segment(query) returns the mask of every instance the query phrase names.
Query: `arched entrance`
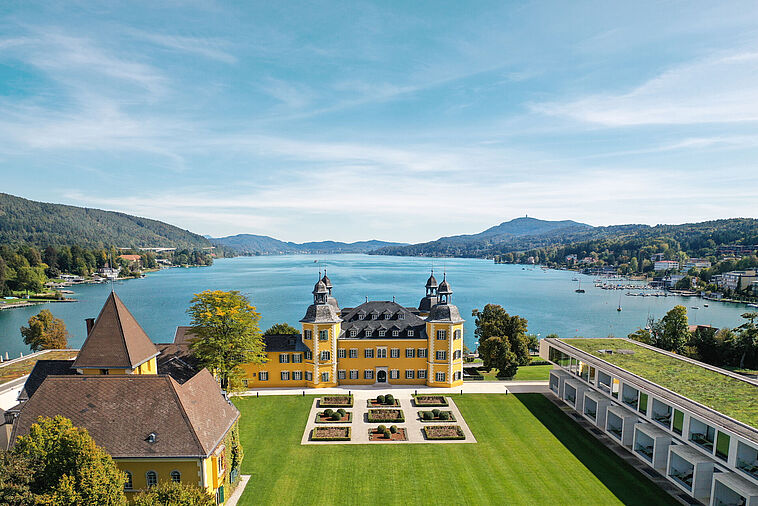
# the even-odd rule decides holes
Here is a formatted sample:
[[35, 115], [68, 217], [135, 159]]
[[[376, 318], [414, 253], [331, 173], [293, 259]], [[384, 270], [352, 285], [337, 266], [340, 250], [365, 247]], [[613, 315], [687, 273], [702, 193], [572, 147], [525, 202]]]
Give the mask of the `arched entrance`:
[[377, 382], [380, 383], [386, 383], [387, 381], [387, 375], [386, 371], [380, 369], [377, 373]]

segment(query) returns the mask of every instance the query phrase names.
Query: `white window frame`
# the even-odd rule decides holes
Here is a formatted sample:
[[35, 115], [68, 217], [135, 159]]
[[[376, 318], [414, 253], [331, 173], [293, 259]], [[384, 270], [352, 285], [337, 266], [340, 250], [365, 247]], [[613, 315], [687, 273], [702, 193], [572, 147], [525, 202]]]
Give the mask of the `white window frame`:
[[401, 312], [399, 312], [398, 315], [398, 319], [400, 320], [404, 320], [405, 318], [405, 314]]
[[372, 337], [373, 333], [373, 330], [371, 329], [365, 329], [364, 333], [365, 337]]
[[324, 350], [320, 352], [320, 361], [325, 362], [327, 362], [331, 360], [331, 352], [327, 350]]
[[407, 333], [408, 337], [413, 337], [414, 335], [414, 330], [410, 329], [408, 329]]
[[390, 351], [390, 358], [400, 358], [400, 352], [399, 348], [392, 348]]
[[357, 329], [351, 329], [349, 335], [352, 338], [357, 337], [358, 331]]
[[393, 369], [391, 370], [390, 371], [390, 379], [399, 379], [399, 370]]
[[437, 330], [436, 340], [447, 340], [447, 331], [443, 329], [439, 329], [441, 330]]
[[338, 378], [339, 380], [343, 380], [346, 379], [346, 371], [344, 370], [338, 370]]
[[426, 379], [427, 375], [427, 373], [426, 369], [421, 369], [417, 370], [417, 378], [420, 379]]
[[319, 333], [319, 340], [322, 341], [328, 341], [329, 337], [329, 330], [327, 329], [323, 330], [320, 330]]
[[351, 348], [350, 351], [350, 358], [358, 358], [358, 349], [356, 348]]
[[170, 473], [170, 478], [172, 482], [177, 483], [181, 483], [181, 472], [177, 470], [172, 470]]
[[302, 379], [302, 371], [293, 371], [292, 376], [294, 381], [301, 381]]
[[290, 361], [289, 354], [285, 353], [280, 353], [279, 356], [279, 363], [289, 363]]
[[458, 329], [454, 331], [454, 340], [458, 340], [459, 339], [462, 337], [462, 333], [460, 329]]
[[268, 373], [267, 371], [263, 371], [258, 374], [259, 380], [260, 381], [268, 381]]
[[378, 332], [379, 337], [385, 337], [386, 333], [386, 330], [384, 329], [380, 329]]
[[427, 349], [423, 348], [418, 348], [417, 351], [417, 357], [420, 358], [427, 358]]
[[415, 348], [406, 348], [406, 358], [415, 358]]
[[387, 358], [387, 348], [385, 347], [377, 347], [376, 352], [376, 358]]
[[289, 381], [290, 377], [290, 372], [288, 371], [281, 371], [280, 375], [281, 381]]
[[132, 490], [133, 488], [133, 474], [129, 471], [125, 471], [126, 479], [124, 485], [124, 489], [127, 490]]
[[372, 369], [365, 369], [364, 372], [364, 379], [365, 379], [369, 380], [374, 379], [374, 370]]
[[411, 369], [405, 371], [405, 379], [414, 379], [415, 375], [415, 370]]
[[374, 349], [372, 348], [366, 348], [364, 351], [364, 358], [374, 358]]
[[[157, 472], [153, 471], [154, 470], [150, 470], [145, 473], [146, 480], [146, 484], [147, 488], [150, 488], [157, 485], [158, 477]], [[152, 479], [151, 481], [151, 477], [152, 475]]]
[[384, 313], [384, 319], [386, 320], [390, 320], [392, 316], [392, 314], [390, 313]]
[[435, 354], [435, 359], [439, 361], [445, 361], [447, 356], [447, 352], [444, 350], [437, 350]]
[[342, 348], [338, 349], [338, 357], [339, 359], [343, 359], [346, 358], [346, 349]]
[[355, 380], [359, 379], [359, 371], [357, 370], [350, 370], [350, 378], [351, 380]]
[[311, 360], [312, 358], [312, 353], [310, 350], [306, 350], [304, 353], [305, 355], [305, 360]]
[[324, 382], [329, 382], [329, 374], [328, 372], [324, 372], [322, 373], [321, 374], [321, 381]]
[[461, 379], [462, 373], [461, 371], [457, 371], [454, 373], [454, 377], [456, 381]]
[[373, 320], [377, 320], [379, 315], [378, 313], [374, 312], [372, 312], [371, 315], [371, 319]]
[[305, 372], [305, 377], [306, 381], [312, 381], [313, 377], [313, 376], [312, 372], [308, 371]]
[[302, 363], [302, 354], [300, 353], [294, 353], [296, 354], [292, 354], [292, 362], [295, 363]]
[[446, 374], [443, 372], [437, 372], [435, 375], [436, 381], [439, 382], [445, 382], [445, 380]]
[[392, 332], [392, 336], [394, 337], [398, 337], [399, 335], [399, 330], [393, 330]]
[[308, 329], [307, 329], [303, 331], [303, 333], [304, 339], [308, 340], [312, 339], [312, 331]]

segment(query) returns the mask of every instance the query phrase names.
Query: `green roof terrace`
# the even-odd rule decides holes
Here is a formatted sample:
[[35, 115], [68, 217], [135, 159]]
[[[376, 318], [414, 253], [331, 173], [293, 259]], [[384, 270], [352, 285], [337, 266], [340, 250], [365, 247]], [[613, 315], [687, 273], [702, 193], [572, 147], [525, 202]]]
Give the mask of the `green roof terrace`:
[[[614, 338], [568, 338], [560, 341], [587, 353], [700, 404], [708, 407], [744, 424], [758, 428], [758, 385], [749, 381], [740, 379], [725, 371], [721, 372], [716, 368], [685, 359], [641, 345], [630, 340]], [[619, 350], [630, 350], [634, 353], [618, 353]], [[612, 349], [613, 353], [605, 352]]]

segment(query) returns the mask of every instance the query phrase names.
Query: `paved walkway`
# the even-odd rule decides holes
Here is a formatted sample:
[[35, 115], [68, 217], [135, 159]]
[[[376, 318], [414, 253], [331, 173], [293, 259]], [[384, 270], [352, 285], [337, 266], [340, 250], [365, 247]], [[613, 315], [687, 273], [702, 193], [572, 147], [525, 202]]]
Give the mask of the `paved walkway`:
[[[412, 403], [411, 391], [393, 392], [400, 405], [406, 421], [397, 423], [385, 422], [386, 426], [396, 425], [400, 428], [406, 429], [407, 441], [385, 441], [369, 442], [368, 430], [377, 427], [379, 423], [367, 421], [368, 406], [367, 400], [384, 392], [371, 391], [374, 395], [360, 398], [354, 394], [354, 408], [344, 408], [353, 415], [350, 423], [323, 423], [317, 424], [315, 421], [317, 412], [324, 410], [318, 406], [319, 399], [314, 399], [308, 418], [301, 441], [302, 445], [345, 444], [409, 444], [428, 443], [432, 444], [443, 443], [476, 443], [477, 441], [455, 403], [451, 397], [446, 397], [450, 406], [438, 408], [444, 411], [452, 411], [456, 422], [436, 422], [422, 421], [418, 415], [418, 411], [435, 409], [431, 407], [417, 407]], [[426, 425], [459, 425], [466, 436], [466, 440], [426, 440], [422, 429]], [[351, 441], [310, 441], [311, 430], [318, 426], [324, 427], [328, 426], [351, 427]]]
[[236, 506], [244, 491], [247, 485], [251, 475], [240, 475], [240, 482], [235, 489], [233, 493], [225, 503], [224, 502], [225, 506]]

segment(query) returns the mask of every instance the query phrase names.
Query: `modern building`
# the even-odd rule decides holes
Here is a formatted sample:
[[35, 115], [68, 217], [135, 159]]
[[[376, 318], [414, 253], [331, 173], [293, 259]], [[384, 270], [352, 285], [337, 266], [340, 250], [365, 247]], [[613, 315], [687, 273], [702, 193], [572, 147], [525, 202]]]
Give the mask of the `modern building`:
[[690, 258], [684, 262], [683, 267], [684, 271], [688, 271], [693, 268], [699, 269], [710, 268], [712, 263], [709, 260], [701, 258]]
[[463, 320], [457, 307], [451, 303], [452, 290], [445, 277], [439, 285], [432, 272], [426, 284], [426, 293], [417, 307], [405, 307], [394, 301], [368, 301], [355, 307], [341, 309], [332, 293], [332, 284], [326, 273], [313, 288], [313, 303], [306, 310], [301, 322], [303, 332], [299, 335], [283, 336], [266, 336], [266, 360], [263, 365], [244, 365], [244, 381], [248, 388], [275, 387], [330, 387], [340, 385], [420, 385], [436, 387], [452, 387], [463, 383]]
[[758, 382], [727, 371], [626, 339], [562, 339], [546, 338], [541, 341], [540, 356], [558, 366], [550, 372], [549, 388], [554, 394], [643, 462], [666, 477], [692, 501], [712, 505], [758, 506]]
[[657, 260], [654, 264], [654, 271], [678, 270], [680, 268], [680, 264], [678, 261], [670, 260]]
[[97, 319], [87, 319], [87, 337], [75, 360], [41, 360], [36, 363], [19, 396], [20, 404], [5, 413], [5, 422], [12, 425], [10, 445], [20, 436], [26, 435], [39, 417], [65, 416], [76, 426], [85, 428], [97, 444], [103, 447], [126, 475], [125, 491], [129, 499], [135, 493], [163, 481], [179, 481], [197, 484], [215, 497], [218, 504], [225, 502], [229, 486], [236, 481], [239, 471], [234, 449], [239, 444], [237, 427], [239, 412], [224, 396], [216, 380], [207, 369], [197, 371], [187, 349], [174, 344], [154, 344], [116, 294], [111, 292]]
[[719, 288], [733, 290], [745, 290], [751, 287], [752, 283], [758, 279], [758, 275], [756, 270], [743, 270], [741, 271], [732, 271], [721, 274], [716, 280], [717, 285]]

